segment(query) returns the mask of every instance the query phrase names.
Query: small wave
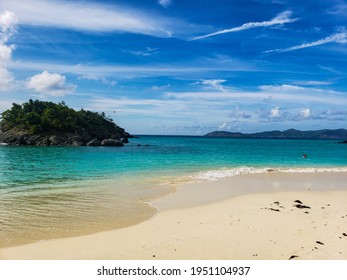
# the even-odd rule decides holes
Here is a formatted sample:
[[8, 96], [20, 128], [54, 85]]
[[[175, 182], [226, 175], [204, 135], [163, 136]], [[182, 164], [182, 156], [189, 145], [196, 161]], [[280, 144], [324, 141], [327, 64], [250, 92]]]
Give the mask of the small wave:
[[1, 141], [0, 146], [7, 146], [9, 144], [5, 143], [2, 143]]
[[263, 168], [247, 167], [245, 166], [243, 167], [228, 169], [212, 170], [200, 172], [190, 177], [193, 181], [215, 181], [223, 178], [236, 176], [240, 175], [251, 174], [258, 174], [274, 172], [281, 173], [313, 173], [320, 172], [318, 173], [327, 172], [347, 172], [347, 167], [322, 168], [267, 168]]

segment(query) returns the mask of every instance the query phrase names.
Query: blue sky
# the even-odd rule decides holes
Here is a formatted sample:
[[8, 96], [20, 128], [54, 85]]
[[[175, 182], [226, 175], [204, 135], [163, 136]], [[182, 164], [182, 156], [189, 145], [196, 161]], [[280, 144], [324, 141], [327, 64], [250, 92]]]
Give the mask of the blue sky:
[[105, 113], [130, 132], [136, 134], [173, 134], [200, 135], [216, 130], [251, 132], [267, 130], [294, 128], [308, 130], [327, 128], [347, 128], [347, 2], [342, 0], [310, 0], [306, 1], [286, 0], [158, 0], [96, 1], [28, 0], [22, 1], [0, 0], [0, 112], [10, 107], [13, 102], [22, 103], [31, 98], [58, 102], [63, 100], [71, 107], [78, 109], [82, 108]]

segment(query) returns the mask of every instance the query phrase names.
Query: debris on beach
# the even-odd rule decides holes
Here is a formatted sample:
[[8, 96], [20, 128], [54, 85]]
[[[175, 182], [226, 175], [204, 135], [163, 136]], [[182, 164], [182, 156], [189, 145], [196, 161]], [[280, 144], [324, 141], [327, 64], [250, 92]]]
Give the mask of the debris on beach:
[[290, 256], [289, 260], [300, 257], [296, 255], [291, 255], [293, 256]]
[[296, 208], [303, 209], [311, 209], [311, 207], [301, 204], [296, 204], [294, 205]]
[[303, 203], [299, 200], [295, 200], [294, 202], [300, 204], [301, 204]]
[[272, 211], [280, 212], [279, 211], [281, 210], [272, 208], [266, 208]]

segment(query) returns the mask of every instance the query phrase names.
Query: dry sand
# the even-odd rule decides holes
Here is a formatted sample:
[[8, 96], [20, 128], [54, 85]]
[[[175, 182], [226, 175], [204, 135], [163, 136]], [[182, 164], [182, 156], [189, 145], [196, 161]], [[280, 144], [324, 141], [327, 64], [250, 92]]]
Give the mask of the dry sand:
[[[150, 220], [131, 227], [84, 236], [46, 241], [0, 250], [0, 259], [180, 259], [268, 259], [272, 260], [283, 259], [322, 259], [326, 260], [347, 259], [347, 173], [295, 173], [285, 174], [279, 173], [244, 175], [210, 182], [182, 185], [175, 193], [152, 202], [151, 203], [162, 210]], [[255, 192], [246, 194], [244, 186], [248, 186], [250, 191]]]

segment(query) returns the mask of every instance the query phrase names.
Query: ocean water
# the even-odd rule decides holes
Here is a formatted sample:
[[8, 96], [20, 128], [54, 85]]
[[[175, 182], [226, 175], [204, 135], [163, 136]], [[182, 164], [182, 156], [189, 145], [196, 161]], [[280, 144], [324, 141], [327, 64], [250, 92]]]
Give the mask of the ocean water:
[[[24, 147], [0, 146], [0, 247], [9, 246], [60, 237], [71, 236], [128, 226], [146, 220], [155, 214], [157, 210], [145, 203], [151, 199], [173, 191], [175, 184], [183, 181], [212, 180], [240, 174], [268, 172], [274, 170], [285, 172], [312, 172], [347, 170], [347, 145], [338, 144], [330, 140], [238, 139], [193, 137], [139, 136], [123, 147]], [[305, 159], [301, 158], [304, 153], [309, 156]]]

